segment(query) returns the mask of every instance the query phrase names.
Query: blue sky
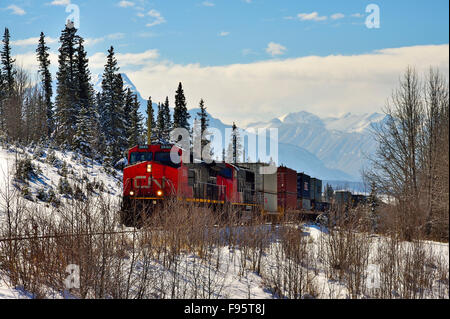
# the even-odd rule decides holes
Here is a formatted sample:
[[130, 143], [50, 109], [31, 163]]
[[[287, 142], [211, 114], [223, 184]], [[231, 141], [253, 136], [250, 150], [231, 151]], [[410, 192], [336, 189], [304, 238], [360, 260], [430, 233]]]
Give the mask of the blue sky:
[[[415, 45], [448, 43], [449, 33], [449, 4], [448, 0], [418, 1], [393, 0], [388, 1], [334, 0], [309, 1], [241, 0], [189, 0], [177, 1], [173, 0], [133, 1], [124, 2], [107, 0], [75, 0], [71, 2], [80, 6], [80, 34], [87, 38], [100, 38], [113, 34], [120, 38], [100, 42], [88, 48], [91, 52], [104, 50], [111, 44], [117, 45], [117, 51], [136, 52], [157, 48], [161, 56], [176, 63], [200, 63], [206, 65], [219, 65], [235, 63], [246, 63], [273, 57], [265, 51], [270, 41], [286, 47], [282, 57], [295, 57], [311, 55], [354, 54], [369, 52], [376, 49]], [[48, 5], [52, 1], [13, 1], [1, 0], [0, 25], [9, 27], [15, 40], [39, 36], [40, 30], [54, 38], [58, 37], [67, 16], [64, 5]], [[368, 3], [375, 3], [380, 7], [381, 29], [367, 29], [364, 24], [365, 18], [351, 16], [355, 14], [366, 15], [365, 8]], [[328, 17], [323, 21], [288, 19], [301, 13], [317, 12], [319, 17]], [[13, 4], [25, 11], [24, 15], [14, 14], [13, 10], [4, 9]], [[163, 20], [158, 24], [147, 26], [153, 22], [157, 23], [158, 19], [147, 14], [152, 10], [158, 12]], [[330, 16], [339, 12], [345, 17], [334, 20]], [[146, 14], [144, 18], [139, 18], [138, 13]]]
[[[242, 65], [249, 66], [264, 62], [271, 63], [315, 56], [326, 57], [340, 55], [348, 57], [372, 54], [384, 49], [436, 45], [448, 45], [449, 33], [449, 0], [415, 1], [397, 0], [393, 1], [331, 0], [307, 1], [289, 0], [151, 0], [113, 0], [48, 0], [44, 1], [28, 0], [0, 0], [0, 28], [8, 27], [11, 31], [15, 55], [27, 67], [35, 46], [33, 40], [42, 30], [49, 37], [50, 45], [55, 53], [58, 47], [57, 39], [69, 14], [65, 10], [68, 3], [76, 4], [80, 10], [80, 25], [79, 32], [88, 42], [87, 49], [91, 59], [94, 73], [97, 66], [100, 70], [104, 53], [110, 45], [114, 45], [118, 53], [123, 54], [122, 67], [145, 95], [168, 95], [172, 92], [154, 92], [147, 87], [145, 83], [164, 82], [157, 90], [168, 90], [182, 79], [197, 92], [201, 83], [190, 83], [190, 77], [205, 76], [208, 67]], [[380, 7], [380, 29], [368, 29], [365, 24], [366, 6], [372, 2]], [[300, 100], [290, 102], [288, 110], [293, 111], [307, 108], [306, 101]], [[210, 96], [205, 91], [204, 96], [215, 104], [210, 106], [220, 114], [219, 96]], [[189, 74], [184, 70], [193, 64], [200, 70]], [[166, 78], [167, 71], [172, 74], [181, 68], [185, 68], [178, 76]], [[145, 70], [154, 76], [146, 80], [140, 71]], [[336, 114], [351, 109], [336, 106]], [[280, 66], [280, 70], [271, 71], [270, 79], [284, 67]], [[194, 93], [191, 100], [198, 100], [200, 93]], [[448, 73], [448, 62], [443, 71]], [[157, 73], [162, 68], [166, 73]]]

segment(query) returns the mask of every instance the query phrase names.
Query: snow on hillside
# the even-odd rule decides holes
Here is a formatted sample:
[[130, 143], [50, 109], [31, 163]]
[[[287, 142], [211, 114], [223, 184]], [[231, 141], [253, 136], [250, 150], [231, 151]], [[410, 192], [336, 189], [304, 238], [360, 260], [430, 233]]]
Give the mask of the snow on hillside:
[[377, 113], [369, 114], [354, 114], [348, 113], [340, 117], [332, 117], [324, 118], [323, 121], [325, 125], [328, 130], [333, 130], [346, 132], [351, 133], [356, 132], [360, 133], [364, 133], [365, 130], [370, 129], [372, 123], [376, 123], [380, 122], [385, 118], [384, 114]]
[[[49, 203], [38, 198], [41, 194], [48, 195], [54, 193], [57, 199], [64, 201], [67, 196], [59, 194], [59, 184], [66, 177], [71, 187], [89, 182], [95, 185], [101, 185], [102, 191], [98, 191], [93, 193], [108, 196], [117, 200], [121, 194], [122, 188], [122, 176], [120, 171], [114, 171], [115, 177], [106, 172], [101, 163], [84, 158], [72, 152], [67, 152], [38, 147], [19, 148], [11, 146], [7, 149], [0, 147], [0, 182], [1, 190], [4, 191], [7, 186], [11, 189], [26, 195], [28, 205], [36, 205], [48, 208]], [[27, 182], [19, 182], [15, 180], [15, 174], [17, 162], [25, 159], [30, 159], [33, 167], [33, 173]], [[2, 216], [2, 208], [5, 205], [3, 196], [0, 196], [0, 220]]]

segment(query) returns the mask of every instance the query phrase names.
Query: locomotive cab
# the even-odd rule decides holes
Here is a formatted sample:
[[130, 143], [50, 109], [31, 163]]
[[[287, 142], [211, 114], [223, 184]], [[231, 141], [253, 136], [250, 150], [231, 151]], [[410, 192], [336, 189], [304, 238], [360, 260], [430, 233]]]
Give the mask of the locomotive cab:
[[179, 193], [178, 187], [179, 179], [183, 174], [178, 173], [183, 167], [181, 160], [182, 150], [175, 147], [175, 152], [170, 153], [174, 145], [154, 144], [134, 147], [127, 152], [128, 165], [124, 168], [123, 177], [123, 192], [124, 201], [134, 199], [145, 199], [160, 200], [166, 197], [175, 196]]

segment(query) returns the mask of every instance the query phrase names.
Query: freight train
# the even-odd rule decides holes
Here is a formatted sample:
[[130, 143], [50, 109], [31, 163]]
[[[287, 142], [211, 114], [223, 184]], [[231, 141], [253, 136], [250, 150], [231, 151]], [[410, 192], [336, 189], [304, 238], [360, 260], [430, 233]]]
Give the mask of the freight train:
[[322, 201], [322, 181], [283, 166], [278, 168], [275, 174], [261, 174], [261, 170], [269, 165], [262, 163], [242, 163], [236, 164], [211, 162], [213, 163], [197, 162], [183, 163], [183, 150], [171, 144], [152, 144], [150, 145], [136, 146], [130, 149], [127, 154], [128, 163], [123, 172], [123, 191], [122, 220], [124, 224], [132, 224], [136, 219], [135, 212], [151, 211], [169, 198], [174, 198], [182, 201], [203, 204], [213, 207], [228, 206], [234, 206], [243, 211], [251, 211], [271, 215], [278, 215], [288, 211], [302, 210], [307, 211], [315, 210], [320, 211], [327, 210], [327, 203]]

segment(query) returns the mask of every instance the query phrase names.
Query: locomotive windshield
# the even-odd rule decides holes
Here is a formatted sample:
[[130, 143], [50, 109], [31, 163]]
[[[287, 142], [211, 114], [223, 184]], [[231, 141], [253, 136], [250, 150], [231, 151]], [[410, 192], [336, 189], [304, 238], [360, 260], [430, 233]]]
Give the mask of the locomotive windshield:
[[[155, 152], [155, 157], [154, 161], [170, 167], [178, 168], [181, 166], [180, 163], [174, 163], [171, 159], [171, 157], [170, 152], [157, 152], [156, 154]], [[179, 162], [179, 158], [178, 154], [173, 154], [176, 156]]]
[[143, 162], [152, 161], [153, 159], [153, 153], [151, 152], [132, 152], [130, 156], [130, 165], [132, 165], [136, 163]]

